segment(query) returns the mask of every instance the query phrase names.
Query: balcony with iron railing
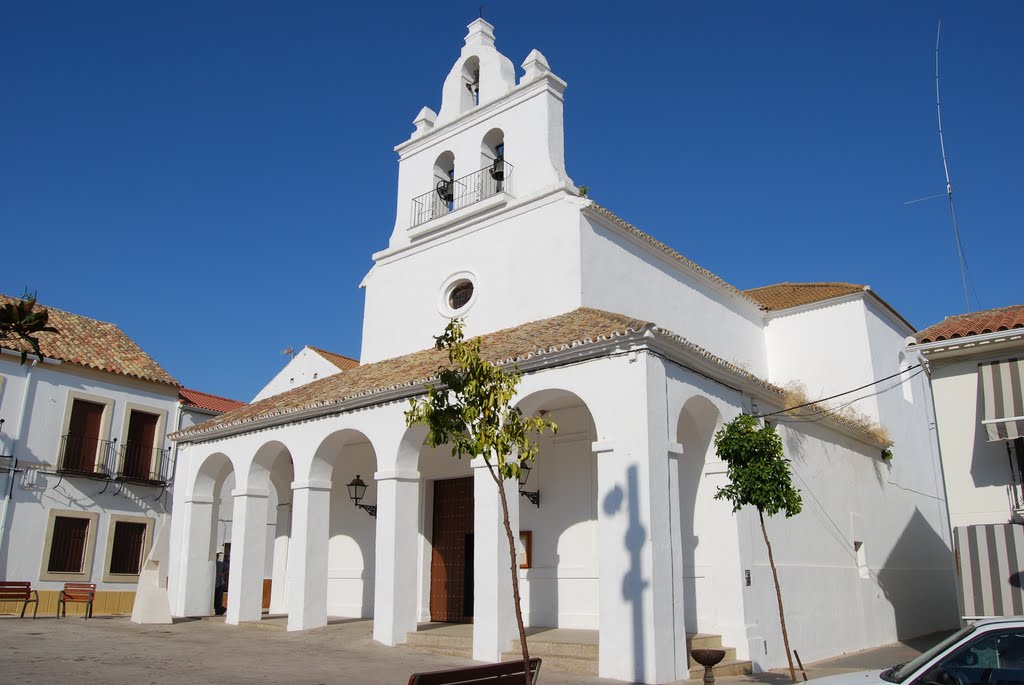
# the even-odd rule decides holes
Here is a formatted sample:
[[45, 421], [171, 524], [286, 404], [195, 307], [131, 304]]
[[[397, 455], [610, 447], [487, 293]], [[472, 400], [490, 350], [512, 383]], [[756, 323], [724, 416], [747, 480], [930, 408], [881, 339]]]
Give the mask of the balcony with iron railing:
[[57, 471], [63, 476], [76, 476], [164, 487], [169, 484], [173, 473], [173, 462], [170, 448], [158, 448], [129, 442], [118, 447], [116, 440], [106, 440], [68, 433], [62, 436]]
[[114, 441], [106, 440], [84, 435], [73, 434], [69, 432], [61, 437], [61, 443], [57, 466], [58, 473], [105, 479], [111, 475], [108, 469], [111, 454], [115, 452], [114, 447]]
[[449, 180], [438, 180], [434, 190], [412, 199], [411, 227], [417, 226], [472, 205], [488, 198], [504, 193], [511, 194], [513, 189], [513, 166], [502, 158], [498, 158], [490, 165], [460, 178]]
[[170, 447], [163, 449], [142, 444], [129, 442], [122, 445], [120, 449], [114, 451], [115, 462], [111, 466], [110, 472], [113, 479], [124, 482], [158, 486], [164, 486], [168, 484], [173, 473]]

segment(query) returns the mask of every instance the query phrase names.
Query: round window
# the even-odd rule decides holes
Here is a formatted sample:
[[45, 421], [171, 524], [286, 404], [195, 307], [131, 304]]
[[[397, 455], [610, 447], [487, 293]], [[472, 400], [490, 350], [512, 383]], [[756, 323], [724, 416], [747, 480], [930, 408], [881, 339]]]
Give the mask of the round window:
[[451, 309], [455, 311], [462, 309], [471, 299], [474, 291], [474, 287], [471, 281], [462, 281], [454, 286], [450, 291], [448, 298], [448, 303]]

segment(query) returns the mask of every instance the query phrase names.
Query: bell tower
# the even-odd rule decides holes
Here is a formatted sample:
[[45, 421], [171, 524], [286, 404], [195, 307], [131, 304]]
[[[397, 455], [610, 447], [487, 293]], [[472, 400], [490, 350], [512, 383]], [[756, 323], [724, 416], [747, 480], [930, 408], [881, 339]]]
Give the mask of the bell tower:
[[[521, 307], [512, 290], [522, 274], [522, 256], [499, 246], [504, 241], [530, 239], [527, 234], [538, 226], [523, 227], [516, 217], [531, 212], [534, 222], [541, 216], [533, 210], [558, 200], [579, 201], [577, 190], [566, 173], [564, 157], [563, 102], [566, 83], [552, 72], [545, 56], [535, 49], [526, 57], [518, 83], [513, 62], [496, 49], [494, 27], [482, 18], [471, 22], [459, 55], [443, 82], [439, 112], [424, 106], [413, 121], [414, 129], [406, 141], [396, 146], [399, 168], [395, 221], [387, 248], [373, 256], [375, 264], [362, 283], [366, 291], [362, 361], [369, 362], [427, 348], [451, 316], [465, 317], [469, 335], [569, 310], [516, 313]], [[397, 315], [410, 336], [396, 336], [391, 327]], [[557, 298], [549, 298], [542, 309], [551, 310]], [[578, 301], [579, 285], [568, 284]], [[578, 263], [578, 254], [563, 257]], [[578, 235], [578, 213], [573, 221]], [[549, 225], [546, 239], [555, 233]]]
[[456, 219], [458, 211], [498, 196], [522, 198], [542, 188], [573, 186], [565, 171], [563, 132], [563, 94], [567, 84], [552, 73], [544, 56], [534, 49], [522, 64], [525, 73], [516, 85], [514, 63], [496, 49], [494, 27], [482, 18], [471, 23], [459, 56], [444, 81], [439, 114], [424, 106], [413, 122], [415, 129], [408, 140], [394, 148], [399, 154], [398, 204], [390, 248], [416, 243], [430, 230], [419, 230], [426, 224], [436, 225], [438, 219]]

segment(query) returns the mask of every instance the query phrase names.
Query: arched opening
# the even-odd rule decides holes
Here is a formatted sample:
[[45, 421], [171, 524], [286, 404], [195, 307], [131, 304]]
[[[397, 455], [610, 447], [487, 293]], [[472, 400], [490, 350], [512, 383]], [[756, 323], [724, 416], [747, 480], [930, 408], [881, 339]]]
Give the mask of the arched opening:
[[711, 479], [705, 477], [707, 464], [717, 460], [713, 445], [713, 437], [721, 423], [721, 417], [716, 407], [707, 398], [696, 396], [686, 401], [677, 423], [677, 441], [683, 447], [678, 467], [678, 482], [682, 563], [682, 585], [684, 624], [688, 633], [700, 632], [699, 628], [709, 629], [715, 622], [715, 611], [713, 597], [713, 551], [711, 519], [715, 512], [714, 500], [715, 488]]
[[538, 494], [539, 507], [525, 496], [520, 497], [520, 543], [531, 548], [520, 550], [521, 560], [528, 560], [528, 567], [519, 569], [524, 618], [528, 626], [586, 629], [599, 629], [599, 608], [597, 462], [591, 447], [597, 436], [594, 419], [587, 405], [578, 395], [563, 389], [549, 389], [527, 395], [518, 405], [525, 414], [542, 416], [558, 425], [558, 434], [546, 433], [538, 438], [539, 452], [522, 491]]
[[912, 375], [908, 371], [910, 364], [905, 351], [900, 351], [898, 357], [898, 365], [901, 373], [900, 378], [904, 400], [913, 404], [913, 385], [911, 382]]
[[505, 143], [504, 134], [501, 129], [491, 129], [484, 137], [481, 144], [481, 167], [487, 170], [482, 179], [482, 189], [485, 197], [503, 191], [510, 169], [505, 160]]
[[191, 486], [191, 494], [186, 496], [186, 511], [179, 514], [189, 521], [189, 533], [184, 541], [186, 562], [181, 584], [184, 597], [181, 614], [192, 616], [202, 616], [225, 612], [224, 596], [227, 589], [227, 568], [223, 557], [225, 540], [230, 553], [231, 527], [230, 505], [226, 514], [220, 496], [226, 484], [234, 481], [234, 465], [224, 453], [214, 453], [207, 456], [199, 466]]
[[[377, 486], [373, 476], [377, 470], [376, 451], [367, 436], [357, 430], [345, 429], [331, 434], [320, 443], [312, 460], [309, 477], [310, 482], [330, 482], [330, 495], [324, 511], [309, 510], [309, 516], [326, 516], [328, 524], [323, 530], [324, 538], [309, 541], [309, 546], [326, 549], [327, 554], [319, 558], [326, 567], [325, 609], [326, 616], [353, 617], [373, 617], [376, 519], [370, 512], [377, 502]], [[367, 485], [359, 507], [350, 499], [347, 485], [358, 476]]]
[[228, 572], [229, 580], [225, 601], [229, 610], [228, 621], [261, 620], [263, 610], [284, 611], [283, 593], [287, 563], [287, 540], [290, 533], [290, 485], [293, 479], [292, 455], [283, 444], [277, 441], [269, 441], [257, 450], [244, 473], [232, 470], [217, 484], [215, 502], [217, 528], [215, 539], [216, 550]]
[[461, 73], [464, 86], [460, 103], [460, 113], [468, 112], [479, 104], [480, 84], [480, 62], [479, 58], [475, 56], [470, 56], [463, 64]]
[[455, 161], [454, 154], [448, 150], [439, 155], [434, 164], [433, 173], [434, 192], [431, 217], [441, 216], [449, 212], [454, 208], [455, 192]]

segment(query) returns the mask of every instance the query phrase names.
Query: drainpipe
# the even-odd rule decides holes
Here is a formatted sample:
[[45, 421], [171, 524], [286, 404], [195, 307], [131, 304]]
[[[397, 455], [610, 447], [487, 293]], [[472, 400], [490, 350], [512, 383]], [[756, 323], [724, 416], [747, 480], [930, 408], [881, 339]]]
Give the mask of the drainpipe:
[[17, 459], [15, 455], [16, 449], [21, 439], [22, 433], [28, 410], [28, 399], [32, 378], [32, 372], [39, 360], [33, 359], [26, 373], [21, 404], [21, 409], [18, 421], [16, 436], [10, 441], [11, 463], [4, 489], [4, 498], [2, 508], [0, 512], [0, 549], [2, 549], [6, 531], [6, 523], [11, 502], [13, 498], [13, 493], [16, 474]]

